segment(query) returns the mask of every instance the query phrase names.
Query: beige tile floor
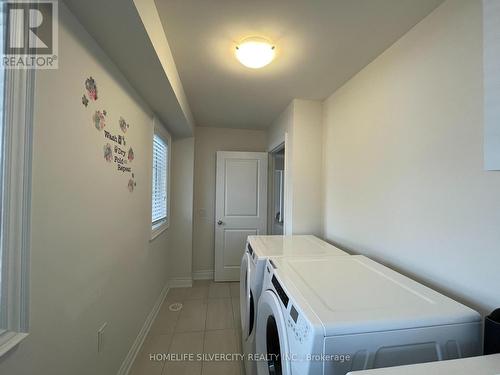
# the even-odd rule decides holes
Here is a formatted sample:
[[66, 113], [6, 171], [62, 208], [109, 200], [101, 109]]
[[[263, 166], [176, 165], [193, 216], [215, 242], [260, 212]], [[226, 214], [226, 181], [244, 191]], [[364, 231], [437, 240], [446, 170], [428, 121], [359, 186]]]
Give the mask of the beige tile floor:
[[[239, 300], [239, 283], [216, 283], [212, 281], [195, 281], [192, 288], [176, 288], [169, 291], [165, 300], [145, 342], [133, 365], [130, 375], [244, 375], [243, 364], [238, 361], [229, 361], [225, 362], [209, 360], [201, 361], [149, 361], [150, 353], [191, 354], [195, 356], [202, 353], [206, 359], [211, 355], [222, 353], [241, 353], [241, 330]], [[169, 306], [175, 302], [180, 302], [184, 305], [181, 311], [175, 312], [169, 310]]]

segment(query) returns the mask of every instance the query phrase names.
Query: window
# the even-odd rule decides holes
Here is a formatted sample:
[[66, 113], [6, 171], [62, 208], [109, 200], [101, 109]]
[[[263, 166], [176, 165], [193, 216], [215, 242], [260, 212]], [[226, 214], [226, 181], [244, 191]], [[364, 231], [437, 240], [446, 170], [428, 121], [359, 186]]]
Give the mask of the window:
[[155, 128], [155, 133], [153, 137], [153, 150], [152, 161], [153, 161], [152, 176], [152, 238], [154, 238], [160, 233], [167, 228], [169, 224], [170, 208], [169, 200], [170, 160], [170, 145], [171, 139], [169, 134], [156, 121]]
[[[29, 320], [29, 272], [31, 177], [32, 126], [32, 114], [34, 95], [34, 70], [12, 69], [5, 70], [0, 67], [0, 356], [6, 353], [27, 336]], [[4, 14], [0, 15], [0, 51], [4, 51]]]
[[162, 138], [155, 134], [153, 142], [153, 180], [152, 203], [152, 222], [153, 226], [160, 224], [167, 219], [167, 183], [168, 147], [166, 142]]

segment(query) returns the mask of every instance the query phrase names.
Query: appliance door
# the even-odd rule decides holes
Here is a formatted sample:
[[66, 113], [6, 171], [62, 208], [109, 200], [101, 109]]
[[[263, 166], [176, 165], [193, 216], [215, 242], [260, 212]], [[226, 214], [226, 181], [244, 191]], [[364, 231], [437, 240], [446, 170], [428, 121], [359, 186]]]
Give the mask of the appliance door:
[[257, 365], [258, 375], [287, 375], [291, 374], [290, 365], [290, 361], [285, 357], [289, 354], [287, 333], [285, 321], [282, 313], [280, 301], [275, 293], [270, 290], [266, 290], [261, 296], [259, 300], [256, 330], [256, 353], [259, 359]]
[[251, 293], [250, 283], [251, 279], [251, 271], [250, 264], [251, 260], [248, 252], [245, 252], [242, 258], [241, 264], [240, 275], [240, 313], [242, 332], [242, 339], [245, 340], [247, 339], [250, 333], [249, 331], [250, 315], [254, 313], [253, 308], [253, 299]]

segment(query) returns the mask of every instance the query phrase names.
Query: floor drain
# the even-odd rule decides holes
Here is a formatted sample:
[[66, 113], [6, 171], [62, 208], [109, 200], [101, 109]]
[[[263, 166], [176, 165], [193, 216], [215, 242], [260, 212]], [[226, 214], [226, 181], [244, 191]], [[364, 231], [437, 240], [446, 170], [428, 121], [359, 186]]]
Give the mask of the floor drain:
[[182, 303], [174, 303], [170, 305], [169, 308], [170, 311], [180, 311], [182, 309], [183, 305]]

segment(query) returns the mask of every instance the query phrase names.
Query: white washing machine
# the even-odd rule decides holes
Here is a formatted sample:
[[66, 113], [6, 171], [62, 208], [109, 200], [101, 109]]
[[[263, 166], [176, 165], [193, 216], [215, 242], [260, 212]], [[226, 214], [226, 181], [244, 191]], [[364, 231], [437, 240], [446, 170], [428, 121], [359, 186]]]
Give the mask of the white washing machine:
[[469, 358], [411, 365], [369, 370], [351, 372], [349, 375], [487, 375], [500, 374], [500, 354], [494, 354], [490, 355], [473, 357]]
[[363, 256], [307, 258], [269, 258], [265, 268], [263, 290], [259, 300], [256, 330], [256, 354], [262, 356], [257, 363], [258, 374], [315, 375], [323, 374], [344, 375], [350, 371], [394, 366], [474, 356], [480, 354], [481, 344], [481, 318], [477, 312], [402, 275]]
[[[345, 252], [312, 235], [293, 235], [289, 236], [248, 236], [246, 249], [242, 259], [240, 277], [240, 304], [242, 331], [242, 346], [246, 359], [249, 354], [255, 353], [255, 320], [257, 313], [257, 304], [261, 293], [263, 280], [263, 273], [267, 259], [271, 256], [278, 257], [298, 257], [311, 256], [318, 257], [327, 256], [350, 255]], [[245, 361], [246, 375], [252, 375], [256, 374], [256, 367], [254, 361]]]

